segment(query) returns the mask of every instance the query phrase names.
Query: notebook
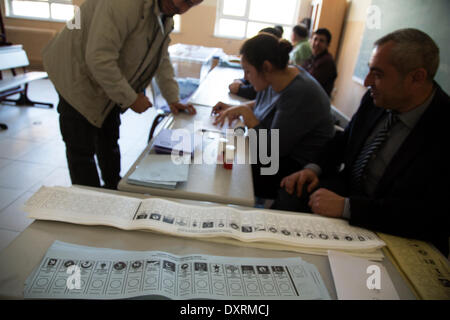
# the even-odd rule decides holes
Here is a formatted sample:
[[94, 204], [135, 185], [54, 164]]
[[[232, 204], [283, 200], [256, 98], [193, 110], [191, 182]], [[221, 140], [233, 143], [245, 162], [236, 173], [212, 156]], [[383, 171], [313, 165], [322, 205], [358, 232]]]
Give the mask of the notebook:
[[183, 131], [179, 130], [175, 131], [170, 129], [162, 129], [158, 135], [156, 136], [153, 144], [153, 148], [156, 153], [163, 154], [170, 154], [174, 151], [180, 155], [188, 154], [193, 155], [194, 151], [194, 138], [193, 134], [183, 134]]

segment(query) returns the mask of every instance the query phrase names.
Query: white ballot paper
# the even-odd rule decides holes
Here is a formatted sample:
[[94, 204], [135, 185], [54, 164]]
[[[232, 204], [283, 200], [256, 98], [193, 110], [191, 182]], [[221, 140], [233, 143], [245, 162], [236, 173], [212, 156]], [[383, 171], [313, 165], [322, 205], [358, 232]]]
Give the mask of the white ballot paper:
[[188, 102], [195, 105], [200, 105], [212, 107], [216, 105], [218, 101], [231, 105], [240, 105], [249, 101], [249, 100], [229, 92], [228, 86], [233, 80], [242, 78], [244, 73], [242, 69], [238, 69], [215, 67], [207, 76], [205, 80], [190, 98]]
[[333, 251], [329, 251], [328, 256], [337, 294], [339, 300], [399, 300], [399, 297], [386, 269], [381, 264], [365, 259], [350, 256], [344, 253]]
[[24, 298], [33, 299], [45, 298], [54, 299], [105, 299], [148, 298], [162, 296], [171, 299], [249, 299], [253, 300], [270, 299], [330, 299], [329, 294], [316, 267], [298, 258], [267, 259], [257, 258], [241, 258], [200, 255], [179, 256], [164, 252], [154, 251], [128, 251], [82, 246], [55, 241], [49, 249], [41, 262], [25, 282]]
[[[142, 159], [133, 173], [128, 178], [128, 182], [132, 184], [172, 189], [176, 187], [177, 182], [182, 182], [187, 181], [189, 169], [188, 161], [184, 160], [177, 164], [173, 162], [170, 154], [148, 154]], [[186, 157], [190, 160], [190, 154]]]
[[240, 210], [225, 206], [189, 205], [156, 198], [140, 199], [77, 188], [43, 187], [25, 203], [24, 210], [29, 213], [29, 218], [76, 223], [86, 225], [106, 225], [127, 230], [149, 230], [177, 236], [228, 242], [232, 240], [238, 245], [243, 242], [248, 244], [255, 243], [263, 247], [268, 244], [272, 250], [288, 250], [326, 255], [328, 250], [343, 250], [355, 254], [370, 255], [377, 260], [382, 253], [378, 250], [385, 244], [374, 233], [364, 229], [350, 226], [347, 221], [306, 214], [291, 214], [268, 210]]

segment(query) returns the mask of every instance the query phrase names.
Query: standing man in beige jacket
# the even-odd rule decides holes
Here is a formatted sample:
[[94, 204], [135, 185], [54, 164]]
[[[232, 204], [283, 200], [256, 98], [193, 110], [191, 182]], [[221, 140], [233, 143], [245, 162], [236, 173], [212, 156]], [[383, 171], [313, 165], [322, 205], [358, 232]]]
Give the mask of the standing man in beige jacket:
[[44, 66], [60, 97], [58, 108], [60, 115], [60, 129], [66, 145], [66, 153], [72, 183], [99, 187], [100, 182], [94, 158], [96, 154], [106, 188], [115, 189], [120, 179], [120, 151], [118, 143], [119, 136], [120, 114], [129, 108], [140, 114], [153, 105], [143, 93], [154, 76], [172, 112], [177, 114], [181, 109], [193, 115], [195, 111], [192, 105], [186, 105], [179, 102], [179, 91], [168, 53], [169, 35], [173, 28], [173, 15], [182, 14], [204, 0], [86, 0], [80, 8], [81, 25], [79, 29], [70, 29], [66, 27], [53, 39], [43, 52]]

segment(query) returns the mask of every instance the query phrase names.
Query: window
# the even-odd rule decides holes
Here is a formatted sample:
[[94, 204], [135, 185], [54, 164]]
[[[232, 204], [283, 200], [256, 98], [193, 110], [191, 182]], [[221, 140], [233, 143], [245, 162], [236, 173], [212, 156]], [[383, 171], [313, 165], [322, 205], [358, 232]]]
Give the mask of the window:
[[285, 32], [283, 37], [288, 38], [290, 35], [292, 27], [297, 24], [298, 14], [301, 0], [218, 0], [215, 32], [215, 36], [242, 39], [254, 36], [263, 28], [268, 27], [272, 27], [275, 25], [282, 25]]
[[173, 16], [174, 24], [174, 28], [173, 32], [177, 33], [180, 32], [181, 24], [180, 14], [179, 16], [178, 14]]
[[9, 17], [16, 17], [36, 19], [59, 21], [66, 21], [74, 17], [74, 7], [72, 4], [72, 0], [5, 0], [6, 10], [6, 15]]

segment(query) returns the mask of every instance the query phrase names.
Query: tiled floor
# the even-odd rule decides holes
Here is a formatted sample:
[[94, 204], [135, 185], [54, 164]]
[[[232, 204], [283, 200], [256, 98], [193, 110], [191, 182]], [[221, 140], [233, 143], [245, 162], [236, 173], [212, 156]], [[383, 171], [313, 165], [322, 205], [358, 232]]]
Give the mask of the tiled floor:
[[[4, 249], [10, 242], [32, 222], [21, 209], [22, 204], [36, 191], [43, 185], [50, 186], [58, 185], [63, 186], [71, 186], [65, 155], [65, 146], [62, 140], [59, 129], [58, 114], [56, 110], [58, 99], [57, 93], [49, 80], [39, 80], [31, 83], [29, 87], [29, 95], [32, 100], [51, 102], [55, 104], [55, 109], [32, 107], [17, 107], [4, 104], [0, 104], [0, 122], [8, 125], [8, 130], [0, 131], [0, 250]], [[122, 115], [121, 136], [119, 142], [122, 154], [121, 173], [123, 176], [145, 147], [150, 127], [155, 115], [155, 109], [150, 109], [146, 112], [139, 115], [130, 110]]]

